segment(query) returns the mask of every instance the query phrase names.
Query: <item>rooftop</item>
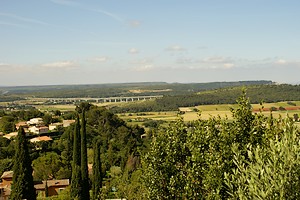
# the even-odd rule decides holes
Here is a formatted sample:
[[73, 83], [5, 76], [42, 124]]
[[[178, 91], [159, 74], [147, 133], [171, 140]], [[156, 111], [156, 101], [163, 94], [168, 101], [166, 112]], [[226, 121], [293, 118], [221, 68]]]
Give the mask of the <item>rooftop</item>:
[[[51, 187], [60, 187], [67, 186], [71, 183], [69, 183], [69, 179], [64, 179], [60, 180], [47, 180], [47, 184], [48, 188]], [[45, 189], [46, 181], [39, 181], [41, 182], [36, 182], [35, 184], [35, 188], [38, 190], [43, 190]]]
[[13, 176], [13, 171], [6, 171], [2, 174], [1, 179], [6, 178], [12, 178]]

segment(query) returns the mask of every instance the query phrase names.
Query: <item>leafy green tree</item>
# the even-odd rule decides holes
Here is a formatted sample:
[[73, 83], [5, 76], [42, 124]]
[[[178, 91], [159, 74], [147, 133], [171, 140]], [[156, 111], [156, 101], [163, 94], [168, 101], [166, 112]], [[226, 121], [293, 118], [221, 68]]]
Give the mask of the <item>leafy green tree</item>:
[[12, 141], [4, 137], [0, 136], [0, 159], [4, 159], [9, 158], [9, 159], [13, 158], [14, 154], [14, 142], [10, 142]]
[[52, 115], [50, 114], [45, 114], [42, 118], [44, 123], [46, 124], [44, 125], [48, 125], [52, 123], [53, 123]]
[[54, 113], [55, 116], [61, 116], [61, 114], [62, 114], [60, 110], [55, 110]]
[[300, 152], [300, 137], [299, 132], [294, 125], [291, 118], [274, 120], [274, 124], [278, 124], [273, 128], [273, 137], [267, 138], [268, 142], [261, 146], [254, 147], [250, 145], [248, 147], [248, 159], [240, 153], [237, 144], [233, 145], [234, 159], [235, 167], [232, 173], [226, 173], [225, 180], [228, 187], [228, 192], [230, 195], [230, 199], [299, 199], [300, 197], [299, 186], [300, 188], [300, 182], [299, 178], [300, 174], [300, 162], [299, 158]]
[[140, 169], [138, 169], [130, 173], [126, 170], [120, 175], [113, 179], [112, 180], [112, 184], [116, 185], [117, 190], [115, 194], [116, 198], [121, 198], [130, 199], [134, 200], [147, 199], [146, 193], [146, 189], [142, 181], [144, 181], [140, 178], [143, 176], [143, 171]]
[[61, 173], [60, 178], [63, 174], [63, 177], [71, 179], [72, 173], [73, 153], [73, 141], [75, 126], [75, 124], [72, 124], [70, 127], [66, 128], [59, 140], [55, 141], [54, 140], [53, 146], [54, 150], [55, 148], [57, 152], [60, 152], [61, 156], [62, 162], [64, 166], [63, 170], [61, 170], [62, 175]]
[[[64, 168], [61, 157], [56, 153], [54, 152], [49, 152], [39, 157], [33, 161], [34, 177], [38, 180], [56, 179], [63, 178], [59, 176], [62, 174], [59, 172]], [[63, 177], [66, 178], [68, 177]]]
[[250, 159], [246, 149], [250, 145], [254, 147], [262, 145], [266, 142], [265, 137], [273, 133], [273, 130], [269, 130], [268, 119], [261, 114], [253, 114], [249, 100], [244, 91], [242, 95], [237, 101], [238, 105], [237, 109], [232, 109], [233, 120], [229, 121], [227, 118], [213, 117], [207, 120], [202, 120], [201, 115], [199, 120], [185, 125], [181, 118], [174, 124], [165, 129], [161, 128], [159, 132], [154, 135], [149, 151], [143, 159], [144, 173], [144, 181], [148, 192], [148, 198], [153, 199], [225, 199], [229, 198], [228, 187], [225, 182], [225, 174], [230, 173], [238, 167], [233, 163], [234, 158], [234, 154], [232, 150], [232, 145], [237, 144], [239, 153], [244, 156], [246, 160]]
[[14, 117], [10, 116], [5, 116], [1, 118], [0, 121], [0, 130], [1, 130], [5, 133], [9, 133], [15, 130], [15, 124], [13, 123], [15, 123], [14, 119], [15, 121]]
[[185, 191], [186, 183], [187, 185], [186, 178], [186, 163], [187, 158], [190, 154], [190, 150], [186, 147], [187, 134], [186, 127], [181, 119], [176, 124], [172, 124], [168, 129], [163, 132], [159, 132], [153, 140], [149, 152], [146, 156], [144, 160], [145, 170], [145, 182], [146, 186], [149, 190], [148, 197], [150, 199], [183, 199], [187, 198]]
[[11, 171], [13, 167], [13, 159], [7, 158], [3, 159], [0, 159], [0, 173], [2, 176], [3, 172], [7, 171]]
[[31, 159], [29, 154], [28, 143], [28, 142], [25, 136], [25, 132], [23, 128], [21, 127], [18, 132], [18, 135], [16, 139], [16, 150], [14, 160], [13, 173], [14, 171], [13, 178], [12, 190], [10, 198], [13, 199], [23, 199], [34, 200], [36, 199], [36, 195], [33, 180], [32, 174], [33, 170], [31, 164]]
[[99, 136], [101, 143], [101, 154], [103, 169], [103, 171], [107, 171], [113, 166], [120, 166], [123, 170], [126, 166], [127, 160], [130, 155], [139, 156], [139, 149], [143, 148], [143, 140], [141, 139], [141, 135], [144, 134], [144, 129], [137, 126], [129, 126], [122, 120], [105, 108], [101, 107], [92, 106], [87, 113], [87, 144], [91, 145], [94, 138]]

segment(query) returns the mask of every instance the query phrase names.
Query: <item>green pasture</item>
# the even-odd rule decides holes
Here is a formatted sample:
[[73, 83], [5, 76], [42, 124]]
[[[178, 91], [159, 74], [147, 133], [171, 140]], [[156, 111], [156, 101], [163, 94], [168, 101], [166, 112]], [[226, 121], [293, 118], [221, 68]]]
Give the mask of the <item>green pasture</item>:
[[[137, 124], [141, 125], [144, 121], [148, 119], [157, 120], [163, 120], [168, 122], [176, 120], [179, 116], [183, 118], [185, 122], [196, 120], [200, 118], [205, 120], [210, 118], [219, 116], [222, 118], [232, 119], [231, 108], [237, 108], [237, 104], [223, 104], [221, 105], [204, 105], [193, 107], [189, 107], [179, 108], [180, 111], [186, 111], [179, 114], [178, 111], [166, 112], [154, 112], [132, 113], [127, 113], [119, 114], [119, 117], [131, 124]], [[281, 111], [262, 111], [262, 114], [269, 116], [272, 114], [274, 118], [283, 117], [293, 117], [294, 114], [298, 114], [300, 117], [300, 110], [285, 110]], [[256, 110], [263, 108], [270, 108], [274, 107], [278, 109], [281, 107], [285, 108], [294, 107], [286, 102], [279, 102], [277, 103], [266, 103], [262, 105], [258, 104], [252, 104], [253, 109]], [[297, 104], [295, 105], [300, 105], [300, 101], [297, 102], [293, 102]], [[198, 111], [195, 111], [195, 107]]]
[[[127, 122], [133, 125], [142, 125], [146, 121], [150, 119], [155, 120], [162, 120], [167, 122], [174, 121], [180, 117], [186, 122], [195, 120], [199, 119], [208, 119], [211, 117], [215, 117], [220, 116], [221, 118], [225, 118], [232, 119], [231, 108], [237, 108], [237, 104], [223, 104], [219, 105], [202, 105], [194, 107], [182, 107], [177, 110], [183, 111], [180, 115], [178, 111], [149, 112], [135, 113], [121, 113], [117, 115]], [[30, 99], [30, 104], [35, 104], [34, 106], [38, 109], [42, 111], [51, 111], [55, 110], [66, 111], [74, 111], [76, 106], [72, 104], [63, 105], [59, 104], [55, 105], [46, 105], [42, 103], [41, 99]], [[281, 111], [273, 111], [272, 114], [276, 118], [280, 116], [284, 117], [288, 116], [293, 117], [294, 114], [298, 114], [300, 117], [300, 110], [285, 110]], [[264, 103], [263, 108], [269, 109], [273, 107], [279, 109], [279, 107], [288, 108], [294, 107], [286, 102], [280, 102], [276, 103]], [[121, 106], [127, 104], [123, 102], [113, 102], [111, 103], [98, 103], [94, 105], [101, 106]], [[262, 107], [262, 105], [258, 104], [252, 104], [252, 108], [257, 111]], [[268, 117], [271, 113], [270, 111], [263, 111], [262, 113]], [[292, 101], [298, 106], [300, 106], [300, 101]], [[1, 101], [0, 105], [6, 105], [7, 103]], [[29, 103], [24, 100], [20, 103], [24, 104]]]

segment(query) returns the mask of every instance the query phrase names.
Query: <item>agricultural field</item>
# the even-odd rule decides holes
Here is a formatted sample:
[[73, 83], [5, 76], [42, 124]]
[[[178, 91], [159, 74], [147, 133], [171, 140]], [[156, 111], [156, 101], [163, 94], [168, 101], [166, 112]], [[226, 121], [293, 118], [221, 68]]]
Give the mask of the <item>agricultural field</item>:
[[[145, 122], [150, 120], [161, 121], [164, 123], [174, 121], [180, 117], [182, 117], [185, 122], [191, 121], [199, 119], [207, 119], [213, 116], [214, 117], [220, 116], [222, 118], [228, 118], [228, 120], [232, 119], [232, 114], [230, 110], [231, 108], [235, 108], [238, 106], [234, 104], [220, 104], [216, 105], [203, 105], [192, 107], [181, 107], [176, 111], [147, 112], [129, 113], [119, 113], [118, 116], [128, 123], [132, 125], [143, 125]], [[295, 101], [291, 102], [266, 103], [262, 105], [258, 104], [252, 104], [253, 112], [260, 112], [260, 109], [264, 115], [268, 116], [272, 113], [269, 111], [273, 109], [272, 114], [276, 118], [280, 116], [283, 117], [288, 116], [292, 117], [296, 114], [300, 115], [300, 101]], [[49, 105], [45, 104], [45, 99], [41, 98], [28, 98], [28, 99], [15, 102], [20, 105], [31, 105], [44, 112], [59, 110], [62, 112], [75, 110], [75, 104], [59, 104]], [[127, 103], [121, 102], [109, 102], [107, 103], [92, 103], [98, 106], [112, 107], [125, 105]], [[7, 102], [0, 102], [0, 105], [4, 106], [8, 104]]]
[[[141, 124], [145, 121], [150, 119], [155, 120], [162, 120], [168, 122], [178, 119], [178, 117], [182, 117], [185, 122], [196, 120], [200, 118], [201, 119], [207, 119], [213, 116], [215, 117], [220, 116], [221, 118], [225, 118], [232, 119], [232, 114], [230, 110], [232, 108], [236, 108], [237, 105], [231, 104], [224, 104], [220, 105], [204, 105], [193, 107], [189, 107], [179, 108], [180, 112], [176, 111], [168, 112], [153, 112], [131, 113], [127, 113], [119, 114], [119, 117], [131, 124]], [[254, 112], [260, 112], [259, 110], [261, 109], [263, 114], [267, 116], [271, 115], [271, 109], [277, 109], [276, 111], [272, 111], [272, 115], [276, 118], [289, 116], [292, 117], [296, 114], [300, 115], [300, 106], [292, 106], [285, 102], [279, 102], [277, 103], [269, 103], [263, 104], [263, 108], [260, 104], [252, 104]], [[300, 105], [300, 101], [294, 102], [296, 105]], [[284, 108], [286, 110], [279, 110], [280, 107]]]

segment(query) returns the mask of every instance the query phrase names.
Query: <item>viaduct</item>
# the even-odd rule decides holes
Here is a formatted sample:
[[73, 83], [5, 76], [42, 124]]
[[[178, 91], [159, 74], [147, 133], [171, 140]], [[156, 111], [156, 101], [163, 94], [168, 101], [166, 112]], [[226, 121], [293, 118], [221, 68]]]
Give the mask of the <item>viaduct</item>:
[[71, 103], [82, 102], [86, 101], [89, 102], [103, 103], [110, 102], [129, 102], [145, 100], [153, 99], [157, 98], [161, 98], [164, 96], [160, 95], [156, 95], [158, 96], [140, 96], [122, 97], [116, 97], [98, 98], [47, 98], [47, 100], [54, 103], [67, 102], [73, 102]]

